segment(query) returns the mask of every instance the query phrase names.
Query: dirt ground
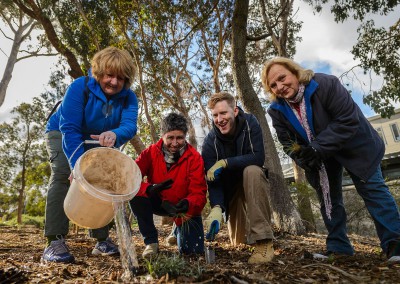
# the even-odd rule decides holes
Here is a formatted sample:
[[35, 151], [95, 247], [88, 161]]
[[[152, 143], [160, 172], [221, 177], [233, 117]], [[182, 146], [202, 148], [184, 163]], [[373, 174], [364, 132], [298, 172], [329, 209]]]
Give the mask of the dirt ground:
[[[216, 262], [212, 264], [206, 264], [204, 256], [188, 257], [184, 259], [188, 267], [196, 267], [199, 273], [196, 277], [192, 276], [180, 276], [172, 277], [167, 274], [157, 277], [149, 274], [146, 262], [139, 257], [140, 270], [130, 283], [279, 283], [400, 283], [400, 264], [388, 265], [385, 258], [380, 252], [377, 239], [350, 236], [357, 253], [354, 257], [341, 258], [325, 261], [317, 261], [308, 257], [309, 253], [324, 251], [325, 236], [319, 235], [298, 236], [284, 235], [276, 235], [275, 246], [275, 258], [271, 263], [260, 265], [248, 265], [247, 260], [251, 254], [251, 247], [244, 245], [237, 247], [230, 246], [226, 228], [217, 235], [217, 239], [211, 244], [216, 253]], [[0, 226], [0, 284], [7, 283], [122, 283], [121, 276], [123, 271], [119, 257], [100, 257], [90, 255], [95, 241], [87, 237], [85, 230], [70, 234], [68, 238], [68, 244], [76, 260], [75, 264], [42, 264], [40, 260], [45, 243], [42, 230], [34, 227], [26, 227], [18, 228], [14, 227]], [[176, 253], [176, 247], [168, 247], [164, 245], [164, 239], [169, 234], [170, 226], [159, 226], [161, 254], [171, 257]], [[144, 246], [138, 230], [133, 228], [133, 239], [138, 256], [143, 252]], [[112, 230], [112, 237], [116, 239], [115, 232]]]

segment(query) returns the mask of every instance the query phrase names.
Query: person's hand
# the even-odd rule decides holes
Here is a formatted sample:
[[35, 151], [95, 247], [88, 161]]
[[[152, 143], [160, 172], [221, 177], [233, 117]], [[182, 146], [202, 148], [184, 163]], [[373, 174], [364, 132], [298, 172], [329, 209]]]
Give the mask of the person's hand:
[[71, 170], [71, 173], [68, 179], [70, 182], [71, 184], [74, 178], [73, 172]]
[[183, 199], [181, 200], [175, 205], [176, 211], [177, 214], [182, 213], [187, 213], [189, 209], [189, 203], [187, 199]]
[[218, 161], [207, 171], [206, 179], [209, 181], [213, 181], [218, 178], [221, 173], [223, 169], [227, 167], [227, 161], [224, 159], [222, 159]]
[[177, 215], [188, 212], [189, 207], [189, 203], [187, 199], [182, 199], [175, 205], [174, 205], [170, 202], [166, 200], [162, 201], [161, 206], [167, 213], [169, 217], [177, 217]]
[[90, 135], [91, 138], [95, 140], [98, 140], [101, 146], [109, 147], [113, 147], [115, 144], [117, 138], [115, 133], [111, 131], [108, 131], [104, 132], [99, 135]]
[[297, 161], [298, 165], [308, 171], [318, 170], [320, 169], [322, 165], [322, 161], [320, 153], [314, 148], [310, 145], [306, 147], [302, 146], [297, 156], [298, 157]]
[[215, 236], [219, 231], [222, 221], [222, 209], [221, 207], [217, 205], [212, 208], [210, 213], [206, 219], [205, 218], [204, 224], [207, 230], [206, 239], [211, 240], [213, 240]]
[[171, 179], [169, 179], [162, 182], [163, 183], [156, 184], [152, 184], [147, 187], [146, 190], [147, 195], [152, 197], [159, 196], [160, 192], [166, 189], [172, 188], [171, 187], [174, 181]]

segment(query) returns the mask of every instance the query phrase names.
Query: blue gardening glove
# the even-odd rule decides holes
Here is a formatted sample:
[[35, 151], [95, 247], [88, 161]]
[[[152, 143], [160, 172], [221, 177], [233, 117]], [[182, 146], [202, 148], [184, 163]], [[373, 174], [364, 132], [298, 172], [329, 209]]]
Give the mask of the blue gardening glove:
[[160, 192], [166, 189], [168, 189], [172, 187], [173, 181], [172, 179], [168, 179], [161, 183], [157, 184], [152, 184], [147, 187], [146, 190], [147, 195], [150, 196], [154, 197], [159, 196]]
[[207, 171], [206, 179], [209, 181], [213, 181], [218, 178], [221, 173], [223, 169], [227, 167], [227, 163], [226, 159], [222, 159], [218, 161]]
[[210, 214], [208, 216], [205, 220], [204, 224], [207, 230], [206, 237], [207, 240], [214, 240], [215, 236], [219, 231], [221, 225], [222, 219], [222, 210], [220, 206], [214, 206], [211, 210]]
[[219, 232], [220, 227], [220, 223], [216, 220], [214, 220], [211, 224], [210, 229], [206, 234], [206, 236], [205, 236], [208, 241], [213, 241], [215, 239], [215, 235]]

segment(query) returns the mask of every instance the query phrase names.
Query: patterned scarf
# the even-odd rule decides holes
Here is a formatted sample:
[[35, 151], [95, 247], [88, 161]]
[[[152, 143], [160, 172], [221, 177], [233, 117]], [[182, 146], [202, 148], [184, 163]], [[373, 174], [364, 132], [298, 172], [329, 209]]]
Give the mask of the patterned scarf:
[[171, 153], [165, 146], [163, 143], [162, 149], [164, 156], [165, 161], [167, 164], [167, 168], [169, 169], [172, 164], [176, 163], [183, 154], [185, 151], [187, 147], [186, 142], [185, 144], [179, 151], [175, 153]]
[[[298, 92], [293, 99], [287, 101], [292, 110], [304, 129], [307, 135], [309, 142], [314, 141], [314, 136], [311, 131], [307, 118], [305, 102], [304, 98], [304, 94], [305, 86], [300, 83]], [[330, 195], [330, 190], [328, 177], [326, 169], [323, 162], [320, 171], [319, 169], [320, 184], [322, 191], [326, 214], [329, 220], [331, 220], [331, 213], [332, 207]], [[299, 104], [300, 108], [300, 115], [296, 110], [292, 104]]]

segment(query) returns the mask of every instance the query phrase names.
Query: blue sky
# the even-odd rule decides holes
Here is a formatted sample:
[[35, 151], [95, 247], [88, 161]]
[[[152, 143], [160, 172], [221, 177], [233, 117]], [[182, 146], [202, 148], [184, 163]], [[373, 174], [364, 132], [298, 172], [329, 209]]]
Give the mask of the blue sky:
[[[302, 1], [295, 1], [295, 7], [294, 11], [298, 11], [295, 17], [297, 21], [303, 21], [302, 30], [300, 34], [302, 40], [296, 47], [297, 52], [294, 59], [303, 66], [318, 72], [328, 73], [339, 77], [359, 63], [350, 52], [358, 37], [357, 29], [359, 26], [359, 22], [350, 19], [342, 23], [336, 23], [332, 15], [330, 14], [329, 7], [325, 5], [321, 13], [315, 15], [311, 8]], [[351, 90], [352, 97], [367, 117], [375, 115], [374, 111], [368, 106], [363, 104], [363, 97], [371, 89], [381, 88], [382, 80], [378, 77], [371, 74], [364, 75], [362, 68], [355, 68], [349, 77], [343, 78], [343, 82], [349, 84], [347, 88]], [[368, 19], [373, 19], [378, 27], [388, 27], [396, 22], [400, 13], [400, 5], [395, 11], [385, 16], [369, 16]]]
[[[345, 84], [349, 83], [349, 86], [346, 86], [347, 89], [351, 91], [351, 95], [353, 99], [361, 109], [363, 113], [366, 117], [370, 117], [375, 115], [376, 114], [369, 106], [364, 104], [363, 102], [363, 98], [364, 94], [360, 90], [350, 83], [348, 79], [344, 78], [343, 78], [342, 82]], [[328, 62], [315, 62], [311, 63], [305, 62], [300, 62], [301, 65], [307, 68], [312, 68], [307, 66], [309, 66], [309, 65], [313, 66], [312, 70], [316, 73], [320, 73], [333, 74], [339, 77], [340, 77], [341, 74], [336, 74], [332, 71], [331, 66]]]

